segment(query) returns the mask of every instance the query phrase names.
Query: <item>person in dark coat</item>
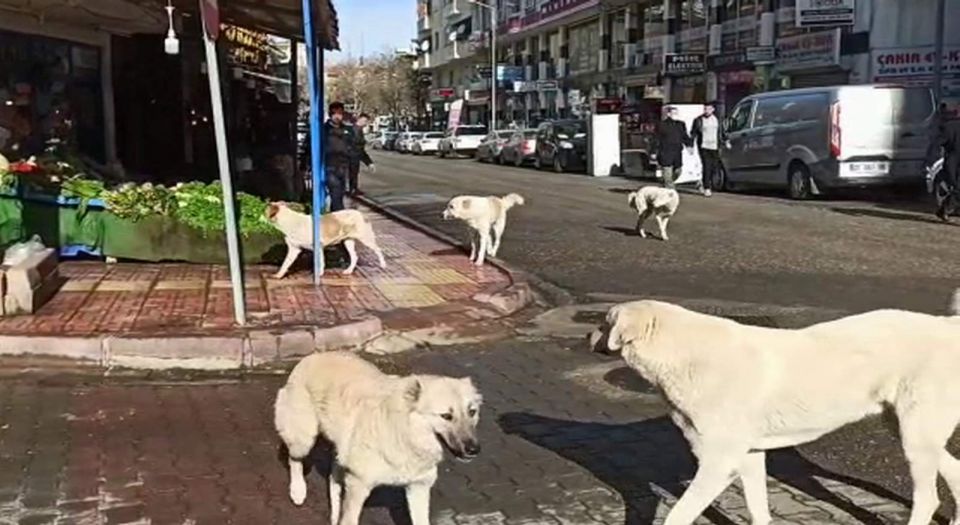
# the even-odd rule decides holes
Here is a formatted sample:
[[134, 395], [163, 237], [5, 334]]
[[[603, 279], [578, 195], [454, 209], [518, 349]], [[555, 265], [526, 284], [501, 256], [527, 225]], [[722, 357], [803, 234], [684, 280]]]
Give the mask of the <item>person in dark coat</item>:
[[323, 129], [324, 135], [323, 150], [326, 163], [326, 184], [330, 200], [330, 212], [344, 210], [344, 195], [352, 164], [356, 155], [356, 144], [355, 131], [352, 125], [344, 122], [345, 107], [341, 102], [332, 102], [328, 108], [329, 118]]
[[666, 112], [666, 117], [660, 122], [657, 132], [658, 149], [657, 160], [662, 170], [664, 185], [669, 188], [673, 188], [675, 179], [680, 175], [682, 167], [682, 156], [684, 147], [692, 147], [692, 140], [687, 131], [686, 124], [678, 119], [678, 110], [674, 107], [667, 107]]
[[936, 214], [942, 221], [948, 221], [950, 215], [956, 210], [956, 204], [960, 199], [960, 188], [958, 188], [958, 178], [960, 178], [960, 120], [955, 119], [944, 124], [940, 140], [940, 144], [943, 150], [944, 160], [943, 169], [944, 179], [951, 188], [951, 192], [942, 202]]
[[358, 183], [361, 162], [371, 171], [375, 171], [375, 165], [365, 149], [366, 145], [366, 140], [364, 135], [364, 131], [369, 121], [369, 116], [365, 113], [361, 113], [357, 118], [354, 124], [355, 138], [355, 155], [351, 162], [348, 190], [350, 195], [356, 195], [361, 194]]

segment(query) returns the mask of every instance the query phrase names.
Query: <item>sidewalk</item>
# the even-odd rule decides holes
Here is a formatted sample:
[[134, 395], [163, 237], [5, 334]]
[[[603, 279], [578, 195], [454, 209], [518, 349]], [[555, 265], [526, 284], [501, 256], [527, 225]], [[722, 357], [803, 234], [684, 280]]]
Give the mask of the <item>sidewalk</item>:
[[318, 349], [355, 346], [387, 331], [402, 331], [435, 326], [455, 327], [505, 315], [523, 307], [531, 296], [510, 271], [490, 264], [477, 269], [460, 249], [360, 205], [372, 223], [388, 262], [385, 270], [374, 265], [375, 257], [360, 246], [357, 272], [344, 276], [341, 269], [328, 267], [320, 288], [313, 287], [310, 268], [300, 268], [283, 280], [272, 279], [276, 266], [246, 267], [246, 296], [249, 324], [242, 329], [234, 326], [230, 280], [226, 267], [183, 264], [107, 264], [91, 262], [66, 262], [59, 266], [66, 283], [36, 315], [0, 319], [0, 354], [33, 353], [87, 359], [105, 365], [231, 367], [257, 364]]
[[[0, 380], [0, 524], [289, 525], [328, 523], [327, 491], [324, 473], [330, 453], [318, 449], [316, 467], [307, 475], [308, 493], [304, 508], [289, 502], [286, 469], [272, 425], [272, 403], [284, 377], [271, 375], [233, 375], [205, 381], [194, 376], [192, 381], [45, 377]], [[491, 344], [414, 352], [379, 359], [381, 368], [397, 373], [434, 373], [472, 377], [485, 398], [478, 431], [484, 452], [470, 464], [447, 460], [441, 465], [431, 504], [433, 525], [643, 525], [659, 523], [694, 472], [694, 461], [679, 431], [663, 416], [666, 408], [649, 386], [636, 378], [618, 358], [603, 357], [556, 343], [512, 340]], [[893, 469], [897, 479], [908, 480], [906, 465], [898, 454], [898, 441], [878, 424], [869, 427], [870, 445], [837, 440], [829, 447], [857, 458], [854, 467], [842, 469], [826, 460], [816, 463], [793, 449], [770, 454], [770, 505], [776, 523], [793, 525], [905, 523], [910, 482], [905, 481], [895, 494], [877, 485], [876, 468]], [[363, 514], [361, 525], [409, 525], [402, 490], [376, 492]], [[739, 484], [728, 489], [700, 522], [727, 525], [749, 522]]]

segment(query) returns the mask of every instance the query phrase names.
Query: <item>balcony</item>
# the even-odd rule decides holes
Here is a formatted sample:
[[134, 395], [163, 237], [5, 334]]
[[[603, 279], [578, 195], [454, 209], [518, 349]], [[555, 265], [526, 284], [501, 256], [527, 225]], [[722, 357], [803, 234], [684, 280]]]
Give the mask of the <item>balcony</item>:
[[469, 13], [469, 11], [465, 9], [461, 9], [460, 3], [466, 3], [466, 0], [453, 0], [450, 4], [443, 6], [443, 17], [449, 19], [456, 18]]
[[430, 16], [421, 16], [418, 20], [417, 25], [418, 33], [423, 33], [431, 31]]

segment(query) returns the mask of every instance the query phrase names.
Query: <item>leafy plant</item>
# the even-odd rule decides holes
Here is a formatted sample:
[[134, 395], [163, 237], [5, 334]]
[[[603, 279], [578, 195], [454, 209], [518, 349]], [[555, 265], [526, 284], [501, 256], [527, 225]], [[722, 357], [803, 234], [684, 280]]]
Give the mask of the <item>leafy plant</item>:
[[[219, 182], [208, 184], [195, 182], [181, 185], [174, 189], [177, 202], [176, 217], [183, 223], [207, 233], [224, 231], [225, 225], [222, 196], [222, 187]], [[254, 196], [242, 192], [237, 194], [240, 233], [245, 236], [255, 233], [268, 233], [275, 230], [265, 218], [266, 202]]]
[[176, 196], [172, 190], [161, 185], [154, 185], [149, 183], [138, 185], [129, 183], [112, 190], [104, 192], [103, 197], [108, 210], [118, 217], [137, 221], [149, 216], [172, 216], [177, 208]]

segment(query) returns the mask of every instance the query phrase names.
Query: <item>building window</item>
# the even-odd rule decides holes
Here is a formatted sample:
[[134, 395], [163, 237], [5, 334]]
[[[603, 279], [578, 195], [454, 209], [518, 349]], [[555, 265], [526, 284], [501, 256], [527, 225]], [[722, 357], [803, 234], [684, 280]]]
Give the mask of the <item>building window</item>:
[[609, 60], [611, 68], [619, 68], [627, 66], [627, 58], [625, 52], [627, 41], [626, 18], [626, 11], [622, 10], [609, 17], [607, 31], [610, 36], [611, 48], [609, 51]]
[[662, 2], [641, 8], [640, 19], [641, 23], [640, 28], [640, 36], [642, 44], [639, 47], [638, 53], [642, 53], [642, 60], [637, 61], [638, 65], [660, 64], [662, 60], [663, 48], [663, 38], [666, 32], [663, 6]]

